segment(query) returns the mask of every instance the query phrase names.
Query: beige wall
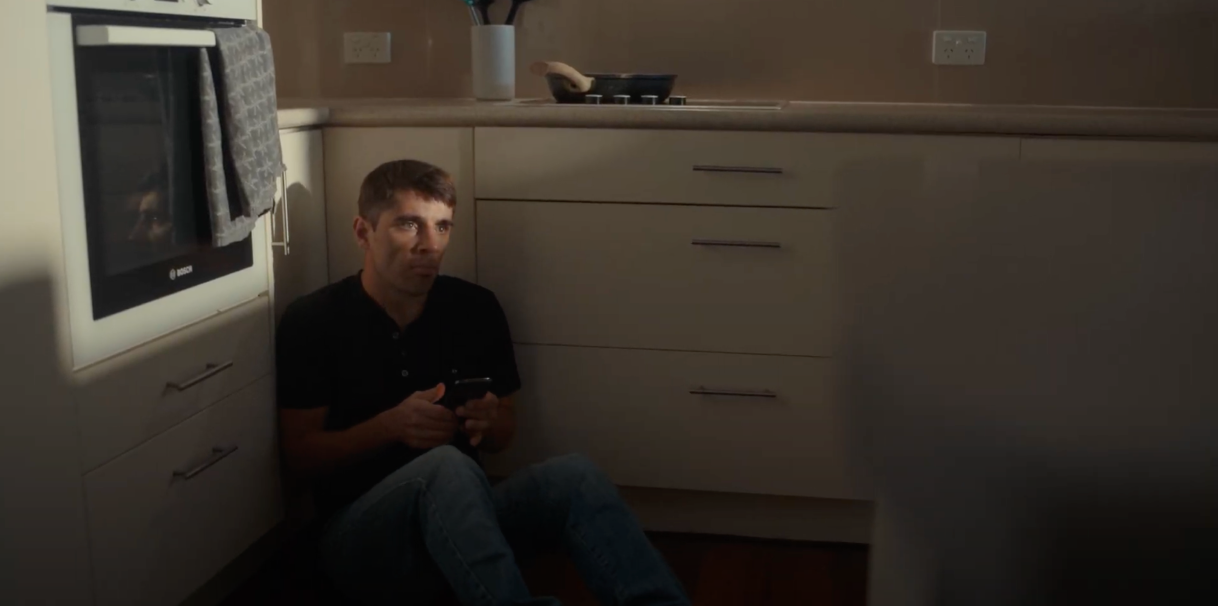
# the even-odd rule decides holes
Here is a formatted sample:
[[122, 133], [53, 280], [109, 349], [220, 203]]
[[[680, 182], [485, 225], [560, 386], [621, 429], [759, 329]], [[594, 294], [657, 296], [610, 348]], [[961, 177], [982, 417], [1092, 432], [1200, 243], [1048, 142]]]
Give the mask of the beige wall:
[[[860, 101], [1218, 107], [1218, 3], [1213, 0], [533, 0], [518, 23], [519, 97], [546, 96], [544, 83], [522, 68], [541, 58], [565, 61], [585, 71], [673, 72], [679, 74], [678, 92], [693, 97], [758, 98]], [[280, 67], [280, 94], [287, 97], [469, 97], [468, 13], [458, 0], [265, 0], [266, 26], [274, 36]], [[929, 63], [930, 32], [936, 28], [985, 29], [990, 33], [989, 63], [981, 68], [938, 68]], [[340, 52], [342, 31], [392, 31], [395, 61], [389, 65], [342, 65]], [[500, 0], [493, 9], [501, 17], [506, 12], [508, 0]]]

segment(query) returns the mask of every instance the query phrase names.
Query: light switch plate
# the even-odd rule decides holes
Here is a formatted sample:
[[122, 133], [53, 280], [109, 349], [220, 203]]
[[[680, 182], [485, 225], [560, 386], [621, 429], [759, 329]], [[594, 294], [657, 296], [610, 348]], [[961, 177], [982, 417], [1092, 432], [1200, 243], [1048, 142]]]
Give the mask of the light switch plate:
[[953, 65], [976, 66], [985, 65], [987, 42], [987, 35], [985, 31], [934, 31], [934, 37], [932, 61], [937, 65]]
[[345, 32], [344, 37], [344, 64], [385, 64], [391, 62], [391, 32]]

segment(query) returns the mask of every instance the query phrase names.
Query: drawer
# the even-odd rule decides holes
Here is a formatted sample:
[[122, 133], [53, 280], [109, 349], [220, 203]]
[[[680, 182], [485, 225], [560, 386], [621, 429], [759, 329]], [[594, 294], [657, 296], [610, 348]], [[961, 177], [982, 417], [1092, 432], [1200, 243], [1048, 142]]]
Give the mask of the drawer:
[[[268, 376], [133, 451], [85, 476], [85, 481], [96, 599], [98, 606], [166, 605], [179, 603], [275, 525], [282, 518], [272, 381]], [[197, 474], [186, 479], [181, 473]]]
[[832, 320], [832, 211], [815, 210], [489, 201], [477, 202], [479, 283], [495, 291], [507, 313], [515, 341], [525, 343], [799, 355], [830, 355]]
[[273, 351], [268, 298], [260, 298], [191, 326], [127, 353], [77, 373], [77, 398], [82, 439], [82, 465], [86, 472], [168, 429], [272, 371]]
[[972, 166], [987, 158], [1019, 158], [1019, 139], [1003, 138], [806, 133], [514, 128], [478, 128], [475, 132], [476, 196], [481, 199], [552, 200], [831, 208], [838, 205], [835, 184], [841, 173], [867, 161], [901, 159], [942, 169], [943, 162]]
[[[491, 461], [489, 471], [504, 475], [522, 466], [562, 454], [581, 452], [590, 457], [620, 485], [646, 487], [830, 498], [864, 498], [865, 493], [850, 476], [844, 451], [843, 421], [832, 396], [830, 361], [822, 359], [521, 345], [516, 348], [524, 386], [519, 398], [517, 435], [511, 448]], [[698, 390], [741, 395], [704, 395], [690, 393]]]

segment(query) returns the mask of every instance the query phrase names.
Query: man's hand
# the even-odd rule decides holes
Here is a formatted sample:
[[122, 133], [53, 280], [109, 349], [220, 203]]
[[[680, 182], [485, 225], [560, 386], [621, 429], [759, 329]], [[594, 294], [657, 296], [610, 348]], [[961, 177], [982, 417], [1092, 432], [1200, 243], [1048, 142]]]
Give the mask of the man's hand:
[[458, 427], [458, 418], [452, 411], [435, 403], [444, 396], [445, 386], [441, 384], [430, 390], [414, 393], [394, 408], [381, 413], [377, 418], [396, 440], [417, 449], [429, 449], [448, 444], [452, 439]]
[[471, 446], [477, 447], [483, 440], [488, 431], [490, 431], [498, 416], [500, 402], [496, 395], [488, 392], [483, 398], [469, 401], [456, 409], [456, 415], [463, 420], [462, 428], [469, 437]]

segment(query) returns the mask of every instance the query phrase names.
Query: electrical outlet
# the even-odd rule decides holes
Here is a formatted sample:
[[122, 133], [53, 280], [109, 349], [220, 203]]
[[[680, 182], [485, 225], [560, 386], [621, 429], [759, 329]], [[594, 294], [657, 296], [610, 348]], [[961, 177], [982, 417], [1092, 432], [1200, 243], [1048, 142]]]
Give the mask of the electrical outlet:
[[976, 66], [985, 64], [987, 41], [987, 34], [983, 31], [934, 31], [934, 40], [932, 62], [937, 65], [955, 65]]
[[344, 37], [344, 64], [383, 64], [391, 62], [391, 34], [387, 32], [345, 32]]

